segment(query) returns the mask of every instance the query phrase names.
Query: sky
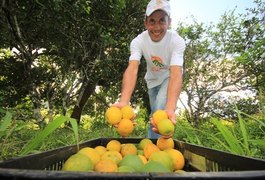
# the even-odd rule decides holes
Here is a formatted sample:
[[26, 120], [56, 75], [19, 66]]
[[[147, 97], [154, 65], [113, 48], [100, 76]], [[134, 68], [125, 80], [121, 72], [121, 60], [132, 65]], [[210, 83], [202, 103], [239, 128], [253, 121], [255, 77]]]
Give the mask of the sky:
[[191, 22], [191, 16], [193, 15], [198, 22], [202, 22], [206, 24], [211, 23], [209, 22], [217, 23], [225, 12], [236, 9], [236, 14], [240, 13], [244, 13], [246, 12], [245, 8], [255, 7], [253, 0], [170, 0], [171, 7], [172, 21], [172, 27], [174, 28], [179, 21], [184, 22]]

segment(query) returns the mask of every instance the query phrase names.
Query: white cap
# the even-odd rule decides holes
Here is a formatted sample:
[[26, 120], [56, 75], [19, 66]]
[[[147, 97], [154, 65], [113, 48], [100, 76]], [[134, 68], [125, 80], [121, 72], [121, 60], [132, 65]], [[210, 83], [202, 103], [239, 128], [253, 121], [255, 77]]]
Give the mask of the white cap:
[[146, 16], [150, 16], [153, 12], [157, 10], [161, 10], [165, 12], [166, 12], [167, 15], [170, 16], [170, 5], [168, 1], [166, 0], [151, 0], [147, 6], [146, 11]]

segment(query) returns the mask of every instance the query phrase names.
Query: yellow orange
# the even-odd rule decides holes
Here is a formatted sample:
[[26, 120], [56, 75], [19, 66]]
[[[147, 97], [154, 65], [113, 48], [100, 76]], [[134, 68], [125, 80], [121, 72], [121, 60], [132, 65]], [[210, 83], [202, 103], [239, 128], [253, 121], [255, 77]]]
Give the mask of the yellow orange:
[[132, 121], [128, 119], [122, 119], [118, 125], [117, 131], [122, 137], [126, 137], [133, 132], [134, 126]]
[[78, 154], [83, 154], [90, 158], [92, 160], [94, 165], [99, 162], [100, 158], [100, 156], [94, 148], [88, 147], [87, 147], [80, 149], [78, 152]]
[[101, 156], [101, 160], [107, 160], [105, 159], [111, 160], [117, 164], [122, 160], [122, 156], [121, 153], [116, 151], [110, 150], [111, 151], [107, 151]]
[[107, 143], [106, 148], [108, 150], [112, 150], [120, 152], [121, 147], [121, 143], [117, 140], [111, 140]]
[[97, 146], [94, 148], [100, 156], [106, 152], [107, 151], [106, 147], [100, 145], [98, 146]]
[[161, 137], [158, 138], [156, 144], [160, 150], [173, 149], [174, 147], [174, 140], [171, 138], [165, 138], [161, 136]]
[[65, 171], [78, 171], [85, 172], [92, 171], [94, 167], [93, 161], [88, 157], [86, 155], [80, 154], [74, 154], [67, 159], [63, 165], [62, 170]]
[[149, 161], [154, 161], [159, 162], [161, 163], [171, 171], [173, 172], [174, 168], [173, 167], [173, 161], [170, 155], [168, 155], [170, 154], [164, 151], [157, 151], [153, 153], [152, 153], [149, 159]]
[[149, 143], [153, 143], [150, 139], [146, 138], [142, 139], [139, 143], [139, 149], [142, 150], [144, 149], [145, 145]]
[[111, 124], [111, 125], [115, 125], [119, 123], [120, 122], [122, 118], [122, 114], [121, 110], [117, 107], [112, 106], [108, 108], [105, 114], [105, 115], [107, 122]]
[[167, 119], [168, 117], [168, 116], [165, 110], [164, 110], [159, 109], [155, 111], [152, 116], [153, 118], [153, 120], [156, 125], [163, 119]]
[[161, 120], [157, 125], [157, 127], [159, 134], [160, 134], [164, 136], [166, 136], [173, 135], [174, 133], [175, 127], [171, 120], [167, 119], [165, 119]]
[[150, 144], [146, 144], [144, 148], [144, 155], [148, 160], [152, 154], [153, 153], [161, 150], [154, 144], [152, 143], [148, 143]]
[[148, 162], [146, 157], [143, 155], [139, 155], [138, 153], [138, 155], [142, 161], [144, 165], [145, 164]]
[[179, 151], [175, 149], [169, 149], [164, 151], [167, 152], [169, 154], [173, 161], [173, 164], [174, 170], [182, 170], [185, 164], [185, 159], [182, 153]]
[[127, 144], [123, 144], [121, 147], [121, 153], [123, 157], [130, 154], [137, 154], [137, 149], [135, 145], [131, 143], [125, 143]]
[[133, 108], [129, 105], [127, 105], [121, 108], [122, 116], [123, 119], [130, 119], [131, 120], [134, 116], [134, 112]]
[[96, 172], [117, 172], [118, 168], [118, 165], [114, 162], [112, 160], [104, 159], [105, 160], [100, 160], [95, 166], [95, 168], [94, 168]]

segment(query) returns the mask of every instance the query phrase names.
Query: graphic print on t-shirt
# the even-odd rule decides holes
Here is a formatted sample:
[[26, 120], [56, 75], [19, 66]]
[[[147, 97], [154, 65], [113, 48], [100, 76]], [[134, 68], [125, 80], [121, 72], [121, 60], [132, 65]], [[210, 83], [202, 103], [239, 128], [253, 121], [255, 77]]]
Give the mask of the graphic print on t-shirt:
[[151, 56], [152, 63], [155, 65], [152, 67], [152, 71], [160, 71], [161, 69], [165, 69], [166, 68], [164, 63], [163, 62], [163, 61], [160, 57], [156, 56]]

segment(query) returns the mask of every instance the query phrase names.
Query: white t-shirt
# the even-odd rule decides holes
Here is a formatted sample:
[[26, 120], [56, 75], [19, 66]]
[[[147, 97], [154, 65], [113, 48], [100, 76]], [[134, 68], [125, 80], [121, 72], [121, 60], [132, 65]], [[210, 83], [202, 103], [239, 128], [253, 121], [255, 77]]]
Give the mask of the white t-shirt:
[[178, 32], [167, 30], [166, 34], [161, 41], [157, 42], [152, 41], [147, 31], [143, 32], [133, 39], [130, 45], [130, 52], [131, 54], [129, 60], [136, 60], [140, 61], [141, 57], [144, 57], [147, 63], [147, 71], [145, 77], [146, 82], [149, 89], [159, 85], [167, 78], [169, 77], [169, 70], [170, 66], [174, 65], [183, 66], [183, 56], [185, 48], [185, 40], [176, 33]]

